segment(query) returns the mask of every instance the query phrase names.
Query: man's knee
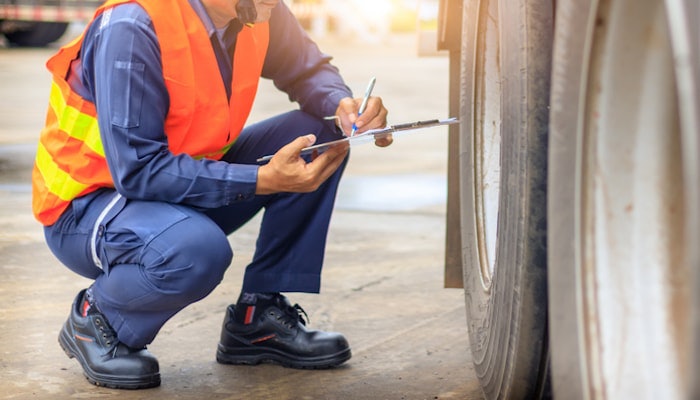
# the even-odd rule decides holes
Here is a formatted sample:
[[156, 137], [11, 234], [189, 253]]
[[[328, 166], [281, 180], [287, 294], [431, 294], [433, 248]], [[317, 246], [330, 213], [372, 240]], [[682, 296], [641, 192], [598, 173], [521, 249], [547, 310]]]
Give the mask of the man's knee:
[[144, 272], [149, 280], [156, 288], [164, 293], [178, 298], [187, 303], [201, 299], [210, 293], [222, 280], [225, 272], [232, 260], [233, 254], [231, 248], [225, 235], [213, 222], [207, 221], [205, 227], [192, 225], [191, 221], [185, 220], [163, 233], [149, 245], [150, 261], [144, 264]]

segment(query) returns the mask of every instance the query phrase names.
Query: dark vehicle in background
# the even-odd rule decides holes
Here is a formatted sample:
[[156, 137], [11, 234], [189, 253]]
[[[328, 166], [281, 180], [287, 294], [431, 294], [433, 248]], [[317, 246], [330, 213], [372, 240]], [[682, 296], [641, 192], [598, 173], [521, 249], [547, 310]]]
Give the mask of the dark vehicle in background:
[[70, 23], [74, 22], [89, 21], [96, 9], [102, 2], [101, 0], [92, 1], [88, 0], [0, 0], [0, 33], [5, 36], [10, 45], [21, 47], [43, 47], [58, 40], [66, 31]]
[[486, 399], [669, 399], [698, 399], [700, 249], [700, 2], [692, 0], [440, 0], [439, 47], [450, 51], [451, 115], [459, 115], [461, 123], [450, 131], [446, 274], [446, 287], [464, 286], [469, 336], [475, 369]]

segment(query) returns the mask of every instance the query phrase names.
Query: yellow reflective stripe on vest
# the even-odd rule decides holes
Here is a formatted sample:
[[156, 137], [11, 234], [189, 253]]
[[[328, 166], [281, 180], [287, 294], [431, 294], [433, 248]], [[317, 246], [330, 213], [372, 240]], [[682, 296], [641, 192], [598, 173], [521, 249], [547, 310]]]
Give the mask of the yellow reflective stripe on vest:
[[197, 160], [208, 158], [217, 160], [219, 159], [228, 152], [235, 142], [235, 141], [225, 146], [220, 150], [215, 152], [211, 152], [206, 154], [194, 156], [192, 157]]
[[88, 186], [75, 180], [67, 173], [59, 168], [41, 142], [38, 146], [36, 157], [36, 165], [48, 187], [49, 191], [61, 199], [67, 201], [72, 200], [85, 190]]
[[52, 82], [50, 94], [50, 105], [57, 117], [59, 129], [72, 137], [85, 143], [86, 146], [96, 153], [104, 157], [105, 155], [99, 132], [99, 127], [96, 118], [82, 112], [76, 108], [68, 105], [58, 85], [54, 82]]

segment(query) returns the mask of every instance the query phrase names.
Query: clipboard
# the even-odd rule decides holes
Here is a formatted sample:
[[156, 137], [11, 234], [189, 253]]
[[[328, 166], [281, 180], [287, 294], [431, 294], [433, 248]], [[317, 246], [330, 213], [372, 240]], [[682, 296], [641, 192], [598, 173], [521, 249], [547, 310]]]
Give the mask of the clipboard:
[[[455, 124], [459, 123], [458, 118], [450, 118], [446, 119], [439, 119], [419, 121], [392, 125], [385, 128], [369, 130], [353, 136], [314, 145], [302, 149], [300, 156], [312, 154], [320, 154], [332, 146], [344, 142], [349, 142], [351, 145], [369, 142], [382, 137], [382, 135], [388, 135], [439, 126]], [[269, 161], [274, 155], [268, 155], [255, 160], [259, 163], [263, 163]]]

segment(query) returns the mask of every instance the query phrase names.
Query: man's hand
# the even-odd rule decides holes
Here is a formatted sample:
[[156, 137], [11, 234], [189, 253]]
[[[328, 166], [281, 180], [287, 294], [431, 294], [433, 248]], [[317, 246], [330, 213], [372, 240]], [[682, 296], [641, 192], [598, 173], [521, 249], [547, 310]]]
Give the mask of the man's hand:
[[329, 177], [334, 173], [344, 160], [348, 152], [349, 144], [345, 142], [331, 147], [309, 163], [300, 157], [301, 150], [314, 144], [316, 140], [315, 135], [310, 134], [298, 138], [280, 149], [270, 160], [268, 164], [261, 166], [258, 170], [256, 193], [261, 195], [282, 192], [313, 192]]
[[[361, 133], [370, 129], [377, 129], [386, 127], [388, 111], [384, 106], [380, 97], [369, 97], [365, 111], [358, 117], [357, 113], [362, 102], [362, 98], [353, 99], [348, 97], [341, 100], [337, 109], [336, 114], [338, 121], [340, 127], [346, 135], [349, 135], [352, 129], [352, 125], [355, 124], [357, 128], [356, 134]], [[391, 144], [393, 139], [390, 135], [382, 135], [382, 137], [377, 137], [375, 141], [376, 146], [385, 147]]]

